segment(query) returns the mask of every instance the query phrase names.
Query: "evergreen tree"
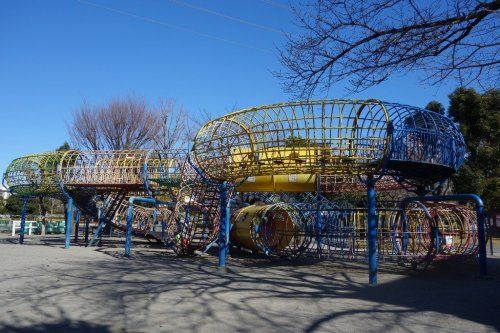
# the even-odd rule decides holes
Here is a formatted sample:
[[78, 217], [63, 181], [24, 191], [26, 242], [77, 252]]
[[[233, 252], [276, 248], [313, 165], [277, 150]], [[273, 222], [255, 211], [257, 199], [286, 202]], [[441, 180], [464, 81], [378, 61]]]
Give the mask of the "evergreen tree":
[[500, 89], [493, 89], [481, 94], [472, 89], [459, 88], [449, 95], [450, 101], [448, 113], [459, 125], [467, 146], [468, 154], [466, 162], [452, 179], [457, 193], [475, 193], [481, 196], [487, 209], [499, 208], [500, 200]]
[[438, 113], [442, 115], [445, 115], [445, 108], [440, 102], [436, 101], [433, 101], [429, 102], [425, 108], [425, 109]]
[[68, 142], [66, 140], [61, 146], [56, 149], [56, 151], [67, 151], [71, 149], [71, 148]]

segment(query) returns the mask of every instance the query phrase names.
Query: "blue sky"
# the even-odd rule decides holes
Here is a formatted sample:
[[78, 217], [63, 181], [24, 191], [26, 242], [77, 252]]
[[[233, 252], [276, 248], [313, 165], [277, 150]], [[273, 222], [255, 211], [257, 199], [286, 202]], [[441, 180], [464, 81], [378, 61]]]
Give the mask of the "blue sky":
[[[54, 149], [68, 139], [65, 123], [71, 119], [71, 112], [85, 99], [92, 104], [103, 103], [112, 97], [135, 93], [153, 101], [159, 97], [174, 98], [193, 114], [205, 109], [217, 116], [236, 105], [240, 108], [289, 100], [291, 96], [283, 93], [280, 82], [271, 73], [281, 68], [276, 53], [276, 46], [284, 44], [285, 38], [281, 31], [296, 33], [292, 13], [286, 8], [287, 0], [184, 0], [180, 1], [158, 0], [3, 0], [0, 5], [0, 120], [2, 135], [0, 142], [0, 173], [4, 171], [10, 161], [17, 156]], [[447, 94], [454, 88], [454, 83], [433, 88], [422, 84], [417, 73], [393, 78], [384, 84], [355, 95], [347, 95], [341, 83], [323, 98], [375, 98], [421, 106], [434, 99], [447, 104]]]

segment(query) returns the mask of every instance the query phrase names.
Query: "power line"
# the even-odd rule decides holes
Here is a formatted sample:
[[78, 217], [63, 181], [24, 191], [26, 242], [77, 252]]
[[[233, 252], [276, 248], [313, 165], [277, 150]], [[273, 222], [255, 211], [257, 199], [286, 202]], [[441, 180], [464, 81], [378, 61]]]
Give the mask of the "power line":
[[243, 47], [250, 49], [256, 50], [267, 53], [273, 53], [271, 50], [257, 47], [249, 44], [239, 42], [209, 34], [204, 33], [193, 29], [186, 28], [166, 22], [143, 16], [132, 13], [111, 7], [99, 4], [85, 0], [76, 0], [80, 3], [98, 8], [103, 9], [119, 14], [130, 17], [147, 22], [163, 26], [182, 31], [191, 33], [199, 36], [219, 41], [224, 42]]
[[281, 8], [290, 11], [290, 7], [289, 6], [282, 3], [276, 2], [278, 1], [268, 0], [259, 0], [262, 2], [271, 5], [271, 6]]
[[240, 23], [255, 27], [261, 29], [277, 33], [282, 34], [282, 31], [268, 26], [252, 22], [247, 20], [232, 16], [222, 13], [203, 7], [195, 5], [178, 0], [167, 0], [170, 2], [177, 5], [189, 8], [207, 13]]

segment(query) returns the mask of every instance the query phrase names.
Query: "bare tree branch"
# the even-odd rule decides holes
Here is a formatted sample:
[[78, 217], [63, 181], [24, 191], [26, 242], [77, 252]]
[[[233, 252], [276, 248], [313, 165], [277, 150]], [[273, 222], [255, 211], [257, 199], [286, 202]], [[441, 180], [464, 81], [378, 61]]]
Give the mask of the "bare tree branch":
[[137, 149], [150, 147], [153, 143], [159, 129], [160, 125], [155, 113], [150, 109], [144, 99], [134, 96], [129, 96], [125, 98], [119, 98], [109, 101], [107, 105], [103, 106], [91, 107], [85, 100], [79, 109], [73, 113], [73, 120], [67, 127], [73, 146], [83, 149], [92, 149], [96, 150], [105, 149]]
[[181, 104], [178, 108], [174, 99], [159, 99], [156, 105], [151, 106], [142, 98], [132, 95], [122, 98], [111, 99], [105, 106], [90, 106], [85, 100], [79, 109], [73, 112], [73, 119], [67, 127], [73, 146], [82, 149], [98, 150], [109, 149], [113, 150], [128, 149], [138, 149], [151, 148], [164, 150], [177, 149], [186, 149], [196, 130], [192, 125], [204, 117], [197, 117], [195, 122]]
[[160, 99], [156, 108], [156, 112], [159, 122], [159, 129], [157, 134], [155, 137], [155, 144], [157, 148], [165, 150], [176, 149], [186, 149], [188, 143], [191, 139], [193, 134], [193, 130], [190, 126], [190, 120], [188, 114], [182, 105], [180, 107], [176, 107], [176, 102], [172, 99]]
[[90, 106], [85, 99], [79, 109], [73, 112], [73, 119], [71, 124], [66, 124], [68, 132], [72, 142], [73, 146], [85, 149], [94, 150], [102, 149], [103, 148], [101, 143], [98, 114], [98, 110]]
[[310, 0], [300, 6], [293, 7], [298, 23], [304, 33], [298, 36], [289, 36], [287, 46], [280, 51], [280, 60], [287, 70], [275, 74], [283, 80], [286, 90], [302, 96], [309, 96], [314, 92], [327, 90], [338, 81], [348, 80], [353, 91], [359, 91], [387, 80], [394, 73], [415, 70], [425, 70], [430, 84], [436, 84], [445, 79], [455, 79], [461, 84], [475, 82], [480, 85], [497, 84], [500, 77], [498, 59], [500, 34], [499, 23], [500, 0], [486, 2], [475, 0], [439, 0], [423, 4], [413, 0], [369, 0], [365, 1], [343, 0]]

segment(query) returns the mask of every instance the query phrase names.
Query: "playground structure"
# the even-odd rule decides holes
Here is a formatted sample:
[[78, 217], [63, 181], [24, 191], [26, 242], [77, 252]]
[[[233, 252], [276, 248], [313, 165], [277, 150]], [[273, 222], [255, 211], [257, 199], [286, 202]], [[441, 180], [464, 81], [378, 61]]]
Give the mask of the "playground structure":
[[[60, 198], [67, 203], [66, 248], [70, 245], [72, 210], [74, 204], [87, 221], [92, 219], [99, 222], [90, 245], [98, 238], [107, 224], [126, 232], [125, 255], [130, 256], [131, 235], [159, 240], [180, 254], [193, 254], [197, 251], [206, 251], [217, 243], [219, 250], [219, 266], [224, 267], [230, 243], [245, 250], [270, 256], [294, 258], [369, 260], [369, 283], [376, 283], [378, 260], [393, 260], [413, 266], [450, 258], [479, 258], [481, 276], [486, 274], [486, 240], [482, 201], [475, 195], [435, 196], [436, 189], [459, 168], [465, 157], [465, 144], [459, 131], [450, 118], [420, 108], [377, 101], [322, 100], [276, 104], [241, 110], [210, 121], [198, 130], [191, 152], [143, 150], [115, 151], [80, 151], [52, 152], [18, 158], [9, 165], [3, 179], [11, 192], [23, 198], [23, 212], [27, 198], [45, 196]], [[390, 194], [398, 199], [375, 201], [375, 191], [381, 194]], [[474, 210], [463, 202], [475, 204]], [[24, 231], [21, 226], [20, 243]]]

